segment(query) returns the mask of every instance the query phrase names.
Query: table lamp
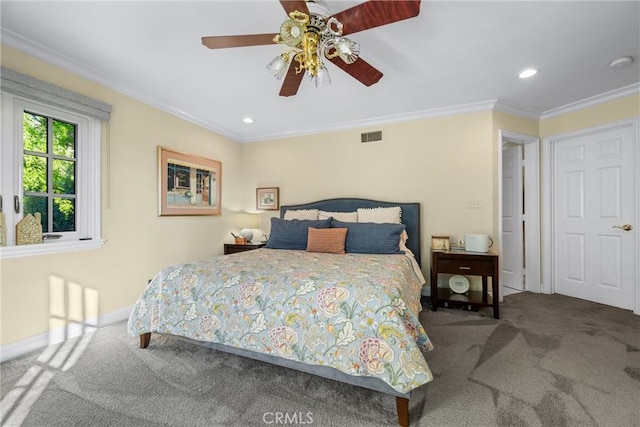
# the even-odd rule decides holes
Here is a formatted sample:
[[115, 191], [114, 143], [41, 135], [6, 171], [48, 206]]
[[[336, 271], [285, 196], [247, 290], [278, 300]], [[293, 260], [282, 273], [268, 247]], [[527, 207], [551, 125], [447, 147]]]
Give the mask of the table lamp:
[[248, 243], [251, 242], [254, 233], [253, 233], [252, 229], [256, 229], [258, 226], [258, 214], [246, 213], [244, 212], [236, 214], [236, 227], [241, 229], [240, 234], [241, 236], [246, 238]]

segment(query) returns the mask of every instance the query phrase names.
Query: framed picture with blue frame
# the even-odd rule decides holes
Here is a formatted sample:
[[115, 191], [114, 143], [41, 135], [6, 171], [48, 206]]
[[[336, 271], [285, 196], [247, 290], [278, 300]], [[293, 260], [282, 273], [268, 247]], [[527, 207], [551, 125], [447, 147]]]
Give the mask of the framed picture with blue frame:
[[222, 165], [220, 161], [178, 151], [166, 147], [158, 146], [159, 192], [159, 216], [196, 215], [221, 215], [221, 191]]

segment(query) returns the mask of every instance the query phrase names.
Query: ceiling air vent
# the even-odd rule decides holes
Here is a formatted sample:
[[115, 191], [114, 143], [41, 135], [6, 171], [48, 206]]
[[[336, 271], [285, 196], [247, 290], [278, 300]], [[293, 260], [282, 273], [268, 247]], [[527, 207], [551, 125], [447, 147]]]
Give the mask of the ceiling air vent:
[[373, 142], [382, 141], [382, 131], [375, 131], [371, 132], [367, 132], [361, 133], [361, 143], [366, 143]]

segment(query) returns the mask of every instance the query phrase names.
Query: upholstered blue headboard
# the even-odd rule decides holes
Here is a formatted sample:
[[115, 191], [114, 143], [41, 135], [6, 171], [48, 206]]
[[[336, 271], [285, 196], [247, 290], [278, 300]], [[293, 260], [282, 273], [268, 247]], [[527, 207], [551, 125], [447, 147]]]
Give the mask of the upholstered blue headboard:
[[420, 203], [405, 203], [387, 202], [356, 198], [336, 198], [296, 205], [281, 206], [280, 211], [281, 219], [287, 210], [308, 209], [317, 209], [332, 212], [353, 212], [360, 208], [370, 208], [400, 206], [402, 210], [402, 223], [406, 225], [406, 230], [409, 237], [406, 243], [407, 247], [413, 252], [418, 263], [421, 264], [421, 255], [420, 246], [421, 242], [420, 233]]

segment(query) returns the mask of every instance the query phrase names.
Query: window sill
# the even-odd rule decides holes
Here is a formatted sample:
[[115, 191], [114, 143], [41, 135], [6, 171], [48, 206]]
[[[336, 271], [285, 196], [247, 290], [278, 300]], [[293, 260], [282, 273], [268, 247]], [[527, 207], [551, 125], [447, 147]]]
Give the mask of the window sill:
[[45, 242], [40, 244], [24, 245], [10, 246], [0, 247], [0, 259], [5, 259], [29, 256], [53, 254], [76, 251], [93, 249], [97, 249], [103, 246], [106, 241], [105, 239], [97, 239], [95, 240], [85, 240], [81, 241], [77, 240], [72, 241], [50, 242]]

